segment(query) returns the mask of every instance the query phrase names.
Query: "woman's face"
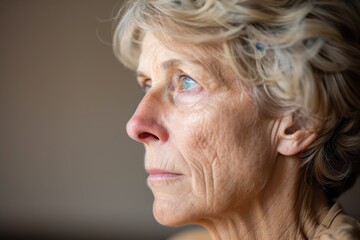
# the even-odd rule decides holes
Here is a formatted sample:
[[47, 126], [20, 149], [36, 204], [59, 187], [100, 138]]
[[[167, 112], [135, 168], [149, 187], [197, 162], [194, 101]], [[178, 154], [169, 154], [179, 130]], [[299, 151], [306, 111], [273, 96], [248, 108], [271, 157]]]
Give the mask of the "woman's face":
[[[270, 121], [260, 119], [255, 105], [248, 92], [226, 67], [210, 57], [205, 65], [195, 60], [200, 58], [195, 51], [175, 51], [182, 46], [176, 45], [170, 50], [149, 32], [143, 41], [142, 51], [138, 68], [138, 80], [141, 86], [148, 90], [127, 125], [128, 134], [134, 139], [144, 144], [146, 149], [145, 162], [145, 170], [149, 173], [148, 184], [154, 195], [153, 211], [157, 220], [163, 225], [178, 225], [197, 221], [228, 213], [236, 209], [246, 208], [247, 204], [255, 198], [267, 182], [269, 173], [274, 165], [272, 146], [270, 139], [272, 125]], [[210, 64], [215, 71], [209, 69]]]

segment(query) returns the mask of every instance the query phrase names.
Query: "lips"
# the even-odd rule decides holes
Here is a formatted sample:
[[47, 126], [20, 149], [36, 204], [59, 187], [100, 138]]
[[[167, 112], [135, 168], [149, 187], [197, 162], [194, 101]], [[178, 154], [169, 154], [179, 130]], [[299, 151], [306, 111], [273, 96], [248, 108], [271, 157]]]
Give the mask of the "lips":
[[166, 170], [160, 169], [152, 168], [150, 169], [146, 169], [146, 171], [149, 175], [158, 174], [170, 174], [181, 175], [181, 174], [174, 172]]
[[146, 169], [146, 171], [149, 175], [148, 177], [148, 181], [153, 182], [170, 180], [174, 180], [174, 179], [179, 177], [183, 175], [182, 174], [166, 170], [162, 169], [156, 169], [152, 168], [154, 169]]

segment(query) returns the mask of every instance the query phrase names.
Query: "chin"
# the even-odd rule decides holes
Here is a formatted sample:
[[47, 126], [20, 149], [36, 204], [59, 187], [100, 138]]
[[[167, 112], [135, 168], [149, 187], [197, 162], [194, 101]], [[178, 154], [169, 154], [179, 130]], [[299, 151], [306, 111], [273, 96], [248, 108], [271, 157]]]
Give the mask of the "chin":
[[173, 201], [169, 200], [161, 199], [160, 200], [155, 198], [153, 205], [153, 214], [157, 222], [162, 225], [170, 227], [175, 227], [183, 225], [190, 224], [194, 223], [196, 218], [195, 218], [194, 214], [196, 211], [194, 208], [188, 207], [188, 203], [181, 201]]

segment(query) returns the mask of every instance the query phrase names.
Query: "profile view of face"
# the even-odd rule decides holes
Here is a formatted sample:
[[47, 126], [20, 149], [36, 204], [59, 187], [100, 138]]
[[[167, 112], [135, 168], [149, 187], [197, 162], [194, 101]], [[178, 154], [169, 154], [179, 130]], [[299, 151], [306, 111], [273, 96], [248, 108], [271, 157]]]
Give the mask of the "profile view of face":
[[145, 168], [149, 176], [147, 182], [154, 195], [153, 211], [158, 223], [171, 226], [194, 222], [231, 211], [234, 208], [245, 208], [251, 201], [266, 185], [274, 165], [276, 154], [274, 150], [275, 140], [272, 133], [274, 129], [273, 121], [260, 118], [249, 90], [239, 84], [239, 79], [217, 60], [218, 74], [212, 71], [199, 61], [198, 53], [184, 47], [181, 52], [175, 50], [181, 48], [178, 44], [171, 49], [152, 34], [148, 33], [144, 37], [138, 68], [138, 82], [147, 91], [127, 125], [127, 130], [130, 137], [144, 144], [146, 149]]

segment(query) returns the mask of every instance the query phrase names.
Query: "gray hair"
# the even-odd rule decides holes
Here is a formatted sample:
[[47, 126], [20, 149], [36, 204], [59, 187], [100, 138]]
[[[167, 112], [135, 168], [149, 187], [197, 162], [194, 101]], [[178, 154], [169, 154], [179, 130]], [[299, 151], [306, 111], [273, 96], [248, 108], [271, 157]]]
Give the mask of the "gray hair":
[[211, 49], [221, 55], [223, 60], [234, 72], [242, 82], [252, 87], [252, 92], [260, 113], [268, 117], [277, 118], [285, 114], [293, 114], [298, 123], [306, 127], [309, 122], [314, 123], [317, 139], [306, 149], [300, 153], [305, 179], [310, 184], [321, 184], [330, 197], [336, 197], [353, 184], [359, 172], [360, 150], [360, 25], [359, 11], [360, 7], [358, 1], [328, 0], [213, 0], [131, 0], [122, 10], [123, 15], [114, 35], [114, 52], [121, 62], [132, 69], [136, 68], [141, 50], [141, 42], [145, 32], [152, 31], [166, 44], [168, 38], [194, 47], [217, 46]]

